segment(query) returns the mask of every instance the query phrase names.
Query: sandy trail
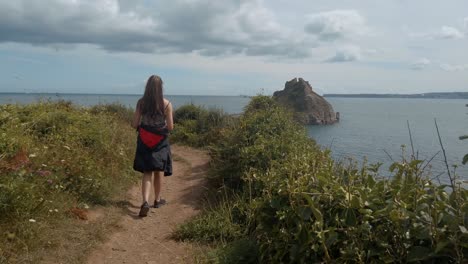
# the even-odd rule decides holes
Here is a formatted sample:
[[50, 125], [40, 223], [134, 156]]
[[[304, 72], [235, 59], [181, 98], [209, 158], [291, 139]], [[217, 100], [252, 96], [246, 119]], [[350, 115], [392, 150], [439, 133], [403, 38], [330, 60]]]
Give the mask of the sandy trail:
[[[117, 233], [110, 234], [108, 240], [93, 251], [87, 259], [87, 263], [94, 264], [109, 263], [145, 263], [149, 264], [182, 263], [192, 263], [191, 245], [187, 243], [177, 242], [169, 238], [172, 230], [178, 225], [197, 214], [205, 180], [205, 175], [208, 167], [209, 157], [205, 152], [182, 146], [172, 146], [173, 155], [181, 157], [184, 161], [175, 159], [173, 175], [163, 179], [162, 197], [167, 200], [168, 204], [157, 209], [152, 208], [148, 216], [144, 218], [139, 218], [138, 214], [141, 203], [141, 195], [140, 186], [133, 187], [129, 192], [127, 212], [123, 217], [119, 225], [121, 227]], [[153, 197], [149, 200], [153, 202]]]

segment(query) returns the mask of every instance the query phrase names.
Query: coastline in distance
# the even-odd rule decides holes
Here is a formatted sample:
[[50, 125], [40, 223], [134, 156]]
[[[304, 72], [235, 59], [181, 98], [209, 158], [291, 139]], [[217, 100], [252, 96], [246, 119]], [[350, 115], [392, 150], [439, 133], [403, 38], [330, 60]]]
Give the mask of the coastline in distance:
[[324, 94], [323, 97], [337, 97], [358, 98], [410, 98], [433, 99], [468, 99], [468, 92], [434, 92], [430, 93], [410, 94]]

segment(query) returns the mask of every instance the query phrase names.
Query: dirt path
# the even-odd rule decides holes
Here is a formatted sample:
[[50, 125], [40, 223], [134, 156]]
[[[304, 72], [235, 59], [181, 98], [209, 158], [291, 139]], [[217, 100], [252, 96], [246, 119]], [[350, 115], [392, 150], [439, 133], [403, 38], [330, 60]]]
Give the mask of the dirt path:
[[[173, 146], [172, 151], [176, 157], [174, 161], [174, 174], [170, 177], [165, 177], [163, 181], [162, 197], [168, 201], [167, 205], [157, 209], [152, 208], [148, 216], [144, 218], [139, 218], [138, 214], [141, 203], [141, 195], [140, 186], [133, 187], [129, 193], [129, 204], [128, 211], [120, 223], [121, 228], [119, 232], [110, 235], [109, 240], [92, 252], [86, 262], [91, 264], [112, 263], [145, 263], [149, 264], [182, 263], [192, 263], [191, 247], [189, 244], [173, 241], [169, 236], [175, 227], [196, 214], [199, 210], [198, 205], [203, 191], [204, 177], [208, 166], [209, 158], [207, 154], [201, 151], [186, 147]], [[177, 156], [183, 158], [178, 160]], [[153, 202], [153, 197], [149, 200]]]

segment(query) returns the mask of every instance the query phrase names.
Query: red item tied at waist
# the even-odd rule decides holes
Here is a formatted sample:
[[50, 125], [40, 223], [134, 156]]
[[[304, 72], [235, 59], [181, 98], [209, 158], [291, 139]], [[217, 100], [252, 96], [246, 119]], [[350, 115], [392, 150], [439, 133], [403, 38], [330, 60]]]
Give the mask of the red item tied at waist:
[[163, 135], [161, 135], [150, 132], [140, 127], [139, 130], [139, 135], [141, 140], [147, 147], [152, 148], [154, 147], [164, 139], [166, 137]]

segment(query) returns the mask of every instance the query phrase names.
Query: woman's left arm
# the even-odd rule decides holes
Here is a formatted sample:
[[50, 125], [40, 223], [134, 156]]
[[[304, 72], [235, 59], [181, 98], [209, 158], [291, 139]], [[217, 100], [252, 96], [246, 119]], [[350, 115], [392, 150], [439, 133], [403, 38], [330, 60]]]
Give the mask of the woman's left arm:
[[137, 129], [140, 124], [141, 115], [140, 106], [139, 102], [138, 101], [136, 108], [135, 113], [134, 113], [132, 122], [131, 126], [136, 129]]
[[173, 110], [172, 105], [169, 101], [165, 115], [166, 123], [167, 127], [169, 131], [173, 130], [174, 126], [173, 121]]

